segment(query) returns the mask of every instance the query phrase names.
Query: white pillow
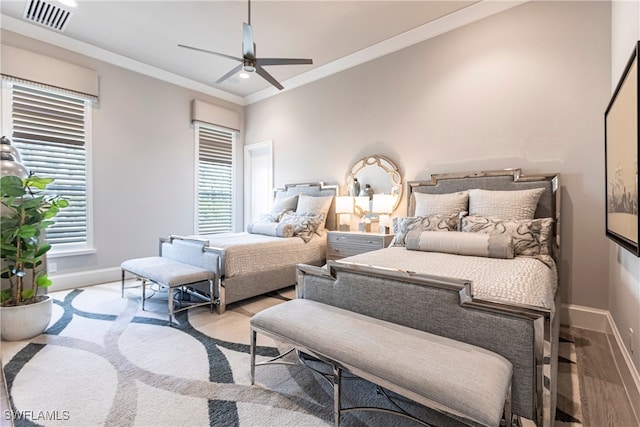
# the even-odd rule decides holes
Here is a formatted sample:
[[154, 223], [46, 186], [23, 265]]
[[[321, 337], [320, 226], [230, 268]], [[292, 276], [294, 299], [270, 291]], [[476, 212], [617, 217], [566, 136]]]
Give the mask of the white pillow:
[[467, 190], [455, 193], [439, 194], [431, 194], [416, 192], [413, 193], [415, 201], [415, 216], [450, 215], [458, 214], [460, 212], [468, 210], [469, 193]]
[[507, 219], [533, 219], [540, 197], [544, 191], [544, 187], [535, 189], [511, 191], [499, 191], [476, 189], [470, 190], [469, 199], [469, 215], [487, 217]]
[[308, 214], [321, 215], [322, 219], [321, 222], [316, 231], [320, 231], [324, 230], [327, 216], [334, 196], [311, 196], [304, 194], [300, 194], [298, 200], [296, 214], [301, 215]]

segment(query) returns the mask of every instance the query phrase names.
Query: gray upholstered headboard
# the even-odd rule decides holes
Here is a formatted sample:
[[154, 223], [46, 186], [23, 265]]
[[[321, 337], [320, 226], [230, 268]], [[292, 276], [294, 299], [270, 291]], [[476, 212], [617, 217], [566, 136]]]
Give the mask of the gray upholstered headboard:
[[427, 181], [408, 181], [408, 197], [407, 216], [413, 216], [415, 211], [415, 201], [414, 192], [419, 192], [433, 194], [439, 194], [452, 193], [472, 189], [499, 190], [521, 190], [537, 188], [541, 187], [545, 189], [539, 200], [535, 214], [535, 218], [554, 218], [554, 232], [556, 244], [559, 244], [559, 210], [560, 206], [559, 199], [559, 174], [522, 176], [520, 169], [507, 169], [505, 170], [430, 175], [431, 179]]
[[301, 183], [285, 184], [285, 188], [278, 188], [274, 190], [274, 194], [275, 198], [300, 194], [305, 194], [309, 196], [334, 196], [334, 200], [333, 200], [328, 213], [325, 226], [329, 230], [336, 230], [335, 198], [339, 193], [339, 185], [329, 185], [322, 182], [311, 182], [309, 183]]

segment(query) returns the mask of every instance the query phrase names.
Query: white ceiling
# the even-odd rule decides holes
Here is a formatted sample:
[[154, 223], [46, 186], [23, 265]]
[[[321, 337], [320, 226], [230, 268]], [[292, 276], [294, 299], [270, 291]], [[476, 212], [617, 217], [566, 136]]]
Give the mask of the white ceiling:
[[[217, 79], [239, 63], [232, 60], [177, 47], [178, 43], [241, 57], [242, 22], [247, 22], [248, 4], [245, 0], [217, 1], [123, 1], [79, 0], [76, 8], [65, 7], [55, 0], [48, 1], [73, 13], [64, 31], [53, 30], [25, 20], [23, 14], [28, 0], [2, 0], [0, 7], [2, 28], [31, 37], [208, 93], [239, 104], [249, 104], [279, 92], [256, 74], [245, 80], [235, 76], [220, 84], [214, 84]], [[313, 65], [266, 66], [267, 71], [283, 84], [286, 90], [365, 62], [522, 3], [522, 1], [464, 1], [458, 0], [436, 1], [367, 1], [255, 0], [250, 3], [257, 57], [313, 58]]]

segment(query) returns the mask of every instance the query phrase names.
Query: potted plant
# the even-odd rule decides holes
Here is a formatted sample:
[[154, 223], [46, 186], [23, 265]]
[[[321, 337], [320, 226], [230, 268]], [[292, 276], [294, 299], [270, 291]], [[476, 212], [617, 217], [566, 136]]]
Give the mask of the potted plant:
[[43, 237], [43, 231], [54, 223], [53, 219], [61, 209], [70, 205], [66, 199], [58, 195], [44, 194], [47, 185], [53, 182], [53, 178], [42, 178], [31, 174], [24, 179], [11, 175], [0, 177], [1, 216], [0, 239], [0, 250], [2, 286], [0, 294], [1, 333], [4, 340], [21, 340], [30, 338], [43, 332], [49, 323], [51, 316], [52, 301], [48, 295], [40, 295], [38, 291], [48, 288], [51, 284], [46, 271], [46, 253], [52, 248]]

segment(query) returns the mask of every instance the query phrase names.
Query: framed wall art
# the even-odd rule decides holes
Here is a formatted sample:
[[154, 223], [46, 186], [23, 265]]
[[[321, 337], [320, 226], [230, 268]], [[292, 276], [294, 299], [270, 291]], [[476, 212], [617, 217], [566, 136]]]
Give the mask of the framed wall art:
[[640, 256], [638, 237], [639, 232], [638, 195], [639, 112], [639, 92], [638, 57], [640, 53], [640, 42], [637, 42], [605, 112], [605, 165], [606, 187], [606, 235], [621, 246], [636, 255]]

